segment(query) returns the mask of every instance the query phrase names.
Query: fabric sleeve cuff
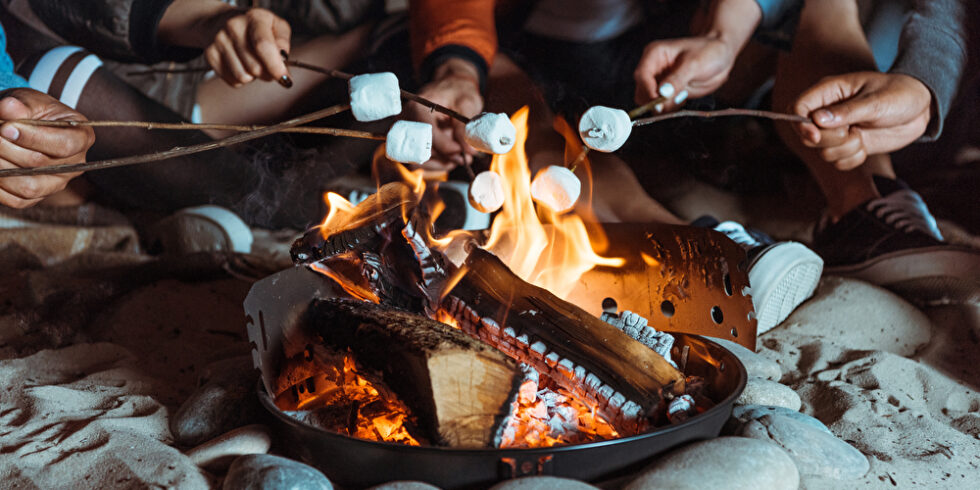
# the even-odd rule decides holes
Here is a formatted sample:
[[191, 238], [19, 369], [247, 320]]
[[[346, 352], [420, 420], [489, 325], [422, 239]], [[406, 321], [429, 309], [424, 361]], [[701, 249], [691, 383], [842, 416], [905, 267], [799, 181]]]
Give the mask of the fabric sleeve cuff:
[[28, 85], [24, 79], [14, 73], [2, 73], [0, 76], [0, 91], [4, 91], [10, 89], [27, 87]]
[[435, 69], [448, 60], [452, 58], [458, 58], [472, 63], [477, 68], [479, 79], [480, 92], [485, 94], [488, 72], [488, 65], [484, 58], [474, 50], [468, 47], [460, 45], [451, 44], [439, 47], [425, 58], [421, 64], [419, 69], [420, 83], [425, 84], [432, 80]]
[[760, 28], [765, 29], [771, 29], [775, 28], [781, 24], [783, 20], [788, 13], [803, 2], [796, 0], [756, 0], [762, 12], [762, 18], [760, 22]]
[[163, 61], [188, 61], [202, 54], [202, 50], [189, 48], [168, 46], [158, 41], [158, 26], [166, 11], [174, 0], [134, 0], [131, 7], [129, 32], [130, 36], [130, 43], [135, 53], [143, 59], [144, 63], [151, 64]]

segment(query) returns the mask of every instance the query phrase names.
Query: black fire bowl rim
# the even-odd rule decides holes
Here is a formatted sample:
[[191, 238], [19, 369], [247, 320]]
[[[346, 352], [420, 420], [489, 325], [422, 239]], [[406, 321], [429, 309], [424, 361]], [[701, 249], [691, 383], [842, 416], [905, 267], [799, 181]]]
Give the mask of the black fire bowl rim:
[[567, 452], [627, 443], [631, 441], [654, 438], [678, 431], [682, 431], [712, 419], [723, 411], [730, 415], [734, 403], [744, 390], [748, 379], [747, 371], [741, 361], [726, 348], [704, 336], [677, 332], [667, 332], [677, 336], [685, 336], [695, 338], [727, 353], [732, 362], [725, 367], [730, 368], [732, 363], [738, 370], [738, 382], [734, 390], [711, 408], [677, 425], [664, 426], [651, 431], [636, 435], [586, 443], [534, 448], [458, 448], [434, 446], [415, 446], [362, 439], [326, 431], [288, 415], [276, 407], [274, 402], [265, 389], [261, 379], [257, 382], [258, 398], [267, 411], [284, 423], [298, 429], [315, 432], [328, 439], [371, 445], [381, 448], [394, 448], [419, 452], [466, 454], [488, 454], [499, 455]]

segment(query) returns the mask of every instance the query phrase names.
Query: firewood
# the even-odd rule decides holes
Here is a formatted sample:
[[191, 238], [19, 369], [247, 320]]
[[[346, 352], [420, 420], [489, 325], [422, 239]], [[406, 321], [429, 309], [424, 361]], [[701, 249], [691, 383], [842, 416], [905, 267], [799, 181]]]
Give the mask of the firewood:
[[508, 415], [525, 375], [516, 363], [500, 352], [452, 327], [419, 315], [366, 302], [332, 299], [315, 301], [309, 311], [309, 323], [325, 344], [335, 349], [350, 349], [359, 363], [382, 373], [384, 380], [414, 412], [422, 429], [431, 435], [430, 440], [453, 447], [491, 447], [495, 445], [502, 422]]
[[484, 339], [510, 354], [550, 374], [554, 380], [568, 389], [595, 401], [600, 409], [610, 414], [626, 428], [643, 429], [645, 418], [664, 408], [663, 395], [665, 390], [679, 395], [684, 389], [684, 375], [656, 352], [612, 326], [572, 304], [562, 300], [548, 291], [521, 280], [495, 256], [481, 249], [475, 249], [462, 266], [464, 273], [459, 281], [447, 294], [441, 304], [442, 309], [459, 322], [463, 330]]

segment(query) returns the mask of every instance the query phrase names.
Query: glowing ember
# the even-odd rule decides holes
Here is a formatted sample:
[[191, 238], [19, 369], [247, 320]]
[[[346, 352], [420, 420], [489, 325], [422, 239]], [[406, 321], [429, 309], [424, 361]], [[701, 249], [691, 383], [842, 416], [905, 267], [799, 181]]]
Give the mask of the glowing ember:
[[540, 386], [538, 381], [530, 379], [521, 386], [518, 398], [514, 403], [514, 412], [504, 429], [500, 447], [505, 448], [529, 448], [581, 443], [617, 438], [619, 435], [610, 423], [596, 413], [594, 406], [589, 406], [565, 390], [559, 388], [555, 390], [545, 386]]
[[407, 425], [413, 422], [413, 418], [407, 406], [381, 381], [380, 377], [363, 371], [349, 353], [335, 354], [318, 347], [312, 352], [308, 352], [307, 360], [288, 362], [281, 376], [281, 381], [311, 373], [312, 375], [294, 384], [276, 397], [276, 405], [287, 414], [302, 421], [329, 431], [363, 439], [419, 446], [419, 442], [409, 431]]

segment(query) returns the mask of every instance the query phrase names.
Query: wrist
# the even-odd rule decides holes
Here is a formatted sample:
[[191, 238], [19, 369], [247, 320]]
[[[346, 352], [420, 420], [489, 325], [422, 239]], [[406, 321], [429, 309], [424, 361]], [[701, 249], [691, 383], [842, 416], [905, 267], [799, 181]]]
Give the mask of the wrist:
[[733, 52], [739, 52], [749, 40], [762, 19], [762, 10], [756, 0], [716, 0], [713, 4], [709, 15], [710, 19], [702, 33], [702, 36], [717, 40], [729, 46]]
[[168, 45], [192, 48], [204, 48], [211, 44], [217, 34], [224, 26], [228, 19], [241, 13], [245, 10], [218, 0], [199, 1], [195, 0], [175, 0], [165, 12], [160, 21], [157, 33], [159, 40]]

